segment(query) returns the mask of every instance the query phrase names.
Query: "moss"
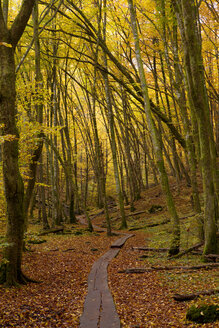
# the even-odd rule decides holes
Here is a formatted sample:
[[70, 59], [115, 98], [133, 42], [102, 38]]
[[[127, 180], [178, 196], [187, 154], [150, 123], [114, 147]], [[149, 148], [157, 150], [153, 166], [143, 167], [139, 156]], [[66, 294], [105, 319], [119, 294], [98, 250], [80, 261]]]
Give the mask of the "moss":
[[194, 305], [189, 308], [186, 315], [186, 319], [197, 323], [208, 323], [213, 322], [217, 320], [219, 320], [219, 306], [217, 305], [210, 305], [206, 304], [204, 305], [196, 306]]
[[27, 241], [28, 244], [41, 244], [47, 242], [47, 240], [43, 239], [42, 239], [37, 235], [33, 233], [26, 233], [25, 235], [25, 239], [23, 240]]
[[33, 239], [26, 241], [30, 244], [41, 244], [47, 242], [47, 240], [37, 239], [39, 240], [35, 239], [36, 240]]
[[162, 211], [163, 210], [163, 206], [159, 205], [152, 205], [148, 211], [150, 213], [154, 213], [158, 211]]
[[73, 233], [75, 236], [80, 235], [84, 234], [83, 233], [83, 231], [79, 230], [78, 230]]
[[0, 284], [4, 284], [6, 281], [6, 265], [5, 263], [1, 263], [0, 268]]
[[176, 255], [179, 253], [179, 246], [177, 245], [173, 246], [175, 245], [171, 246], [168, 253], [169, 257]]

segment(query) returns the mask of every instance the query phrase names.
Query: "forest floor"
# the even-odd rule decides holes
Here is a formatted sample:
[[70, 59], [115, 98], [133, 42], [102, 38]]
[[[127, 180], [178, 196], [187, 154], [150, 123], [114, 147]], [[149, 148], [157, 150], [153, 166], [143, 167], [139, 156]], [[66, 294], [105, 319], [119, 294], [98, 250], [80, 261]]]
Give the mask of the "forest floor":
[[[135, 212], [128, 217], [128, 224], [134, 236], [128, 240], [118, 255], [109, 266], [109, 284], [123, 328], [146, 328], [155, 327], [159, 328], [174, 327], [219, 327], [219, 322], [201, 325], [188, 322], [185, 318], [187, 309], [192, 304], [200, 305], [204, 302], [219, 304], [219, 295], [201, 297], [197, 300], [179, 303], [173, 300], [173, 293], [179, 293], [185, 294], [218, 288], [219, 279], [218, 269], [186, 271], [182, 270], [150, 272], [135, 274], [120, 273], [120, 271], [130, 268], [147, 267], [153, 265], [181, 266], [198, 264], [202, 264], [200, 256], [190, 254], [176, 260], [167, 260], [167, 253], [149, 252], [133, 250], [133, 247], [147, 246], [156, 248], [169, 246], [171, 228], [169, 223], [149, 228], [148, 225], [165, 221], [169, 218], [159, 185], [143, 192], [141, 199], [135, 203]], [[53, 234], [39, 237], [47, 242], [38, 245], [28, 244], [32, 252], [24, 252], [23, 263], [23, 270], [28, 276], [40, 281], [40, 284], [30, 284], [17, 288], [7, 289], [0, 286], [0, 328], [15, 327], [64, 327], [79, 328], [79, 319], [82, 313], [85, 296], [87, 292], [87, 279], [93, 263], [109, 249], [110, 245], [118, 236], [108, 237], [102, 232], [89, 233], [84, 226], [78, 225], [66, 225], [66, 234]], [[183, 182], [180, 188], [180, 194], [177, 187], [173, 182], [172, 187], [179, 216], [185, 219], [181, 219], [182, 241], [181, 249], [186, 249], [197, 242], [195, 235], [196, 224], [193, 216], [190, 198], [190, 190]], [[36, 235], [41, 226], [30, 224], [28, 233], [27, 241], [39, 239]], [[119, 211], [115, 207], [111, 215], [114, 229], [119, 229]], [[99, 215], [93, 220], [97, 225], [104, 226], [104, 215]], [[160, 210], [149, 214], [152, 205], [160, 205]], [[131, 214], [127, 206], [126, 213]], [[135, 216], [136, 212], [144, 212]], [[0, 230], [0, 236], [4, 232]]]

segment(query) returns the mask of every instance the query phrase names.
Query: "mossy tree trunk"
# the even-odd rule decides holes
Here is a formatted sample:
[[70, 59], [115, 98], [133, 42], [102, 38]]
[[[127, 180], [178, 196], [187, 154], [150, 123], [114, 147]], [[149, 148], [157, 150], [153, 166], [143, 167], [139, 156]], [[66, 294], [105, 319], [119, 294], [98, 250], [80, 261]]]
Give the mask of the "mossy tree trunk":
[[175, 0], [173, 3], [181, 35], [183, 46], [185, 67], [187, 82], [188, 93], [191, 105], [191, 109], [197, 121], [198, 125], [199, 139], [201, 158], [201, 164], [203, 181], [204, 199], [204, 229], [205, 239], [204, 254], [209, 254], [217, 252], [216, 223], [218, 218], [218, 172], [216, 168], [216, 154], [212, 128], [210, 121], [209, 109], [207, 93], [205, 83], [203, 62], [201, 50], [201, 42], [200, 35], [197, 24], [197, 8], [194, 0]]
[[188, 114], [187, 108], [185, 87], [183, 79], [183, 69], [181, 66], [179, 56], [178, 42], [177, 27], [177, 23], [175, 15], [173, 13], [173, 44], [174, 66], [174, 78], [175, 76], [174, 86], [176, 101], [179, 107], [181, 115], [183, 126], [185, 132], [186, 150], [187, 152], [190, 171], [192, 192], [193, 200], [193, 207], [195, 212], [197, 213], [198, 237], [200, 241], [204, 241], [204, 229], [202, 220], [201, 215], [201, 206], [199, 196], [198, 186], [196, 172], [197, 161], [195, 151], [194, 142], [194, 138], [192, 134], [192, 124], [189, 119]]
[[[43, 80], [41, 72], [41, 64], [40, 51], [39, 34], [38, 11], [38, 0], [36, 0], [32, 15], [33, 19], [34, 36], [35, 56], [35, 89], [37, 100], [35, 107], [36, 113], [36, 121], [42, 124], [43, 122], [43, 98], [42, 96]], [[27, 229], [28, 213], [29, 207], [36, 180], [38, 162], [40, 159], [43, 147], [43, 133], [42, 131], [37, 134], [37, 139], [38, 139], [36, 147], [33, 152], [31, 162], [29, 166], [29, 177], [27, 187], [25, 192], [24, 201], [24, 209], [26, 218], [24, 219], [26, 220], [25, 225], [26, 225], [25, 230]]]
[[[106, 98], [107, 114], [108, 122], [109, 126], [110, 142], [112, 154], [114, 173], [115, 180], [116, 186], [116, 192], [118, 197], [121, 219], [121, 229], [126, 229], [127, 227], [127, 223], [125, 215], [124, 202], [124, 197], [122, 192], [122, 188], [120, 179], [119, 170], [117, 151], [116, 142], [115, 128], [114, 123], [114, 117], [113, 112], [112, 99], [109, 80], [108, 75], [104, 72], [102, 72], [103, 77], [104, 81], [105, 93]], [[106, 12], [105, 10], [104, 19], [104, 27], [103, 31], [104, 39], [105, 41], [106, 35], [106, 23], [107, 21]], [[107, 62], [107, 56], [105, 52], [103, 54], [103, 58], [104, 66], [107, 70], [108, 65]], [[104, 1], [104, 11], [106, 8], [106, 1]]]
[[161, 137], [153, 119], [150, 104], [146, 79], [144, 71], [143, 62], [141, 56], [137, 25], [136, 15], [133, 0], [128, 0], [129, 7], [130, 13], [131, 23], [135, 46], [135, 51], [138, 68], [139, 75], [141, 84], [141, 88], [144, 100], [144, 108], [146, 115], [148, 127], [150, 131], [154, 150], [156, 159], [156, 163], [159, 171], [162, 189], [166, 197], [167, 204], [168, 210], [172, 218], [172, 239], [170, 248], [169, 255], [173, 255], [179, 253], [180, 241], [180, 230], [179, 219], [176, 210], [171, 191], [170, 190], [167, 174], [165, 169], [162, 151], [162, 144]]
[[0, 283], [5, 283], [9, 285], [28, 282], [21, 270], [21, 265], [24, 229], [24, 191], [23, 182], [19, 171], [18, 158], [19, 157], [18, 148], [19, 133], [16, 124], [16, 119], [17, 111], [16, 107], [15, 72], [15, 66], [14, 55], [16, 46], [25, 28], [34, 4], [34, 0], [23, 0], [20, 10], [9, 31], [4, 20], [1, 4], [0, 7], [0, 122], [3, 126], [2, 132], [3, 136], [10, 135], [14, 137], [9, 141], [5, 141], [3, 147], [3, 171], [5, 192], [5, 196], [7, 204], [7, 229], [6, 238], [8, 245], [4, 251], [0, 269]]

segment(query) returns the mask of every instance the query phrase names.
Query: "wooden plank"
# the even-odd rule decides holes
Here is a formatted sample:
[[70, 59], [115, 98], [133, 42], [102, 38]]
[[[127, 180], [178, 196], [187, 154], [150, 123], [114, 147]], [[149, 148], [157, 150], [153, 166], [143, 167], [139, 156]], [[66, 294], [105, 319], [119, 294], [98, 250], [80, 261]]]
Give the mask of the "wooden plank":
[[[121, 328], [120, 320], [116, 310], [114, 302], [108, 286], [108, 281], [107, 270], [109, 262], [117, 255], [127, 239], [133, 236], [132, 234], [124, 234], [124, 236], [116, 241], [112, 244], [110, 250], [94, 263], [88, 277], [88, 292], [85, 300], [83, 313], [80, 319], [80, 328]], [[94, 225], [94, 228], [100, 229], [100, 228]], [[106, 229], [101, 229], [102, 231], [106, 231]], [[83, 221], [80, 216], [80, 221]]]
[[109, 290], [105, 290], [107, 291], [102, 292], [101, 302], [101, 306], [102, 310], [100, 316], [100, 328], [120, 328], [120, 320], [117, 312], [115, 306], [112, 296]]
[[119, 239], [114, 242], [111, 246], [111, 248], [122, 248], [122, 247], [125, 243], [127, 239], [131, 238], [131, 237], [135, 235], [132, 234], [128, 234]]
[[99, 315], [101, 303], [101, 296], [100, 291], [95, 291], [94, 289], [91, 293], [91, 290], [87, 295], [84, 305], [84, 310], [82, 315], [80, 318], [80, 328], [97, 328], [99, 323]]
[[93, 264], [92, 268], [88, 277], [88, 294], [94, 290], [95, 290], [95, 286], [96, 276], [100, 265], [99, 263], [100, 261], [99, 260]]
[[112, 327], [119, 328], [120, 324], [119, 318], [117, 313], [115, 307], [112, 297], [109, 290], [107, 278], [107, 268], [110, 261], [119, 253], [120, 249], [111, 249], [106, 253], [98, 260], [93, 264], [91, 271], [88, 277], [88, 293], [84, 305], [84, 310], [82, 315], [80, 319], [80, 328], [92, 328], [103, 327], [108, 328]]
[[120, 249], [110, 249], [107, 253], [102, 256], [102, 260], [99, 264], [98, 270], [97, 270], [95, 278], [94, 289], [103, 292], [109, 290], [108, 283], [108, 275], [107, 270], [109, 262], [119, 253]]

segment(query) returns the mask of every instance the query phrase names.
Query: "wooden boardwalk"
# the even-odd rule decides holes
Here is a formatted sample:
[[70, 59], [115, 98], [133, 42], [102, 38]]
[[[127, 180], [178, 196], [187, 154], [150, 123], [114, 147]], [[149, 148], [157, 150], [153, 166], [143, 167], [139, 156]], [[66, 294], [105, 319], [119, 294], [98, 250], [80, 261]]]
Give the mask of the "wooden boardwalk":
[[110, 291], [108, 285], [108, 276], [107, 271], [108, 265], [113, 258], [116, 257], [122, 247], [128, 238], [134, 236], [130, 234], [125, 234], [123, 237], [117, 240], [111, 245], [111, 249], [93, 264], [91, 271], [88, 278], [88, 292], [85, 300], [83, 313], [80, 319], [80, 328], [120, 328], [120, 320], [116, 310], [114, 302]]

